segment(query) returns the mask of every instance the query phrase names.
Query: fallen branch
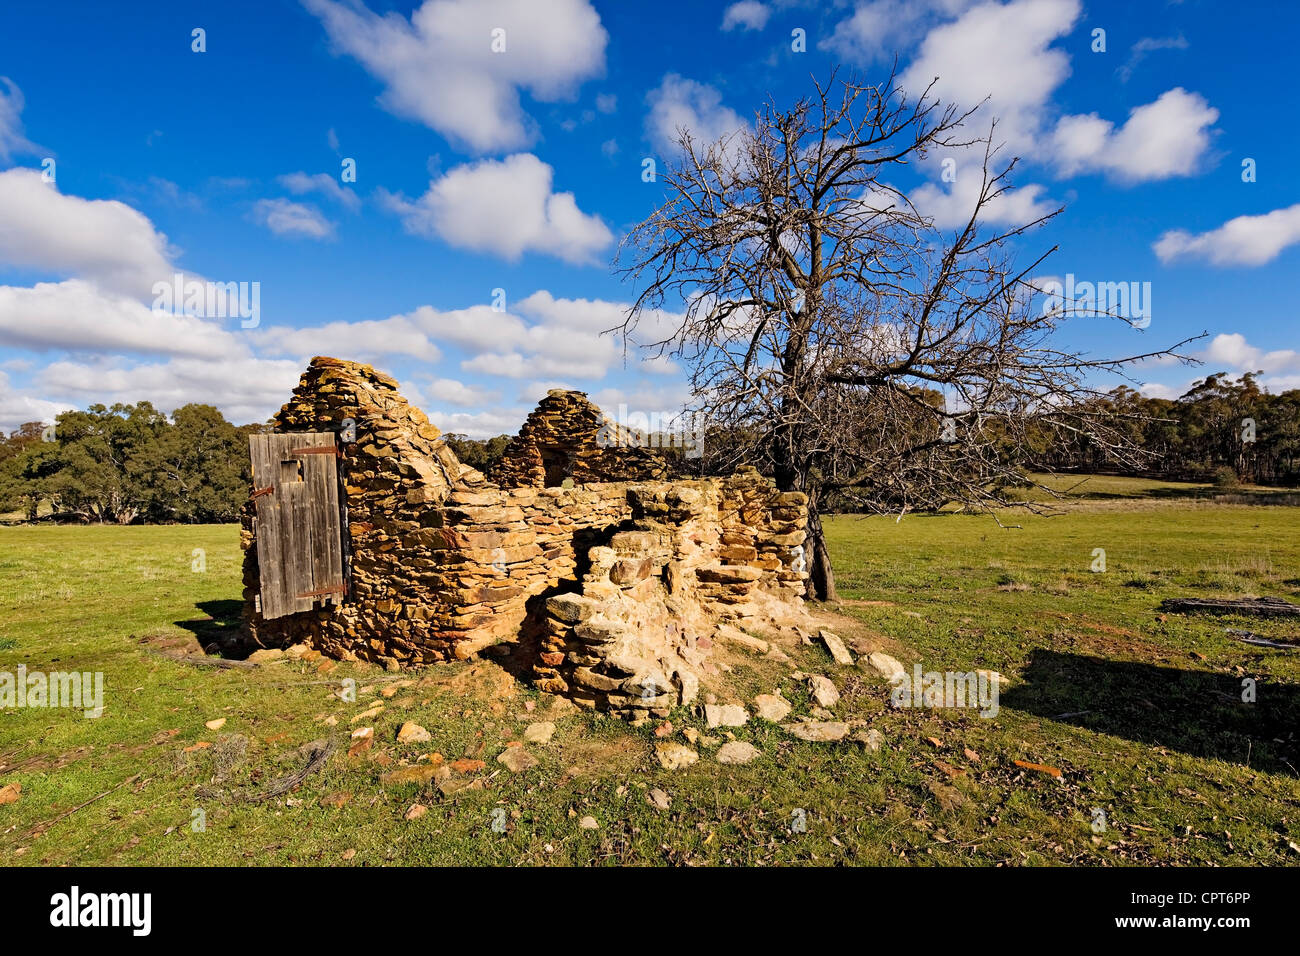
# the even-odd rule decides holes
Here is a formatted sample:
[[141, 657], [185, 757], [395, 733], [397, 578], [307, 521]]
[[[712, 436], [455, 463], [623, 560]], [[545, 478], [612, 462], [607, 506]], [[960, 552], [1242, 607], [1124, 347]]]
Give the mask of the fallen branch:
[[255, 794], [243, 797], [248, 802], [260, 802], [281, 796], [295, 789], [311, 774], [323, 768], [337, 748], [338, 744], [335, 738], [316, 741], [307, 746], [312, 747], [312, 753], [305, 766], [298, 770], [272, 781], [267, 787]]
[[1183, 598], [1181, 599], [1167, 599], [1161, 603], [1159, 610], [1168, 612], [1181, 613], [1240, 614], [1251, 616], [1275, 617], [1300, 616], [1300, 606], [1279, 598], [1263, 598], [1232, 600], [1222, 599]]
[[138, 773], [123, 781], [116, 786], [68, 810], [48, 821], [37, 824], [25, 831], [19, 840], [42, 834], [51, 827], [77, 811], [98, 801], [132, 783], [140, 779], [142, 773]]
[[245, 669], [257, 669], [260, 665], [254, 662], [216, 658], [203, 657], [167, 652], [147, 647], [143, 649], [148, 653], [171, 661], [198, 666], [205, 666], [226, 669], [240, 668]]

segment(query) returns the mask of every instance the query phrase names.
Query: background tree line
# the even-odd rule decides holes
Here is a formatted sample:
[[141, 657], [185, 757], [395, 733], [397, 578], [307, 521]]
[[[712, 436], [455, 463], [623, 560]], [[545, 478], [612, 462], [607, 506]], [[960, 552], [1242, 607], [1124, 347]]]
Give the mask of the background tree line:
[[[0, 440], [0, 511], [13, 520], [55, 519], [119, 523], [215, 523], [235, 521], [250, 488], [248, 435], [268, 426], [231, 424], [212, 405], [190, 404], [176, 410], [170, 418], [146, 402], [62, 413], [51, 434], [41, 422], [27, 423]], [[1261, 389], [1253, 373], [1234, 379], [1221, 372], [1207, 376], [1178, 399], [1148, 398], [1125, 385], [1080, 404], [1080, 411], [1125, 433], [1131, 443], [1147, 452], [1142, 467], [1120, 468], [1090, 433], [1045, 429], [1031, 434], [1027, 455], [1006, 464], [1029, 470], [1130, 474], [1171, 480], [1241, 482], [1287, 486], [1300, 486], [1300, 389], [1271, 394]], [[846, 511], [937, 507], [947, 502], [923, 456], [895, 462], [882, 450], [877, 458], [886, 464], [867, 482], [843, 489], [827, 500], [832, 509]], [[869, 402], [856, 410], [863, 443], [886, 427], [914, 432], [904, 438], [910, 446], [927, 439], [942, 446], [941, 421], [926, 413], [901, 418], [872, 408]], [[687, 475], [727, 472], [745, 439], [729, 430], [711, 429], [701, 459], [686, 459], [667, 450]], [[507, 435], [479, 441], [454, 432], [445, 437], [462, 461], [484, 472], [505, 450]], [[942, 409], [940, 394], [924, 389], [917, 403]], [[1017, 446], [1005, 443], [1002, 453], [1012, 456]]]
[[[1146, 467], [1122, 473], [1187, 481], [1232, 480], [1268, 485], [1294, 486], [1300, 484], [1300, 389], [1270, 394], [1260, 388], [1253, 372], [1234, 380], [1222, 372], [1207, 376], [1176, 400], [1150, 398], [1123, 386], [1092, 402], [1099, 414], [1110, 416], [1137, 444], [1152, 454]], [[1107, 465], [1104, 452], [1086, 434], [1044, 435], [1030, 465], [1049, 470], [1091, 472], [1116, 471]]]
[[8, 512], [10, 519], [72, 520], [119, 523], [217, 523], [234, 521], [249, 492], [248, 434], [264, 429], [262, 425], [234, 426], [213, 406], [192, 403], [176, 410], [170, 418], [145, 401], [137, 404], [93, 405], [84, 411], [69, 411], [58, 416], [51, 434], [42, 423], [26, 423], [0, 442], [0, 512]]

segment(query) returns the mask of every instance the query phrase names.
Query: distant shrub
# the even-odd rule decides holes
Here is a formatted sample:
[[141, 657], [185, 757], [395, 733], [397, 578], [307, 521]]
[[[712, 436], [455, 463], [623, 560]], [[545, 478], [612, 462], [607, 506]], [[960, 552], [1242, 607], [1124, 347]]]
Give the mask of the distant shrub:
[[1213, 474], [1213, 483], [1215, 488], [1225, 490], [1239, 488], [1241, 483], [1235, 470], [1233, 467], [1224, 465], [1217, 468]]

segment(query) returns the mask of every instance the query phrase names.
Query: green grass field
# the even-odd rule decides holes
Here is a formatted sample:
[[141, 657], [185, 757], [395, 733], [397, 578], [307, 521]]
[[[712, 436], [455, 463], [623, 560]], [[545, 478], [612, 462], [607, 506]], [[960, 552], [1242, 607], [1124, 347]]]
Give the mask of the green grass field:
[[[996, 669], [1009, 677], [996, 718], [965, 710], [892, 709], [887, 685], [862, 669], [837, 666], [818, 645], [798, 648], [797, 666], [833, 677], [843, 694], [836, 715], [864, 720], [885, 735], [882, 748], [800, 742], [756, 719], [734, 733], [764, 753], [745, 767], [720, 765], [706, 746], [693, 768], [667, 772], [653, 760], [653, 730], [554, 707], [550, 698], [502, 682], [494, 665], [468, 662], [403, 676], [359, 666], [283, 660], [252, 668], [200, 667], [166, 658], [165, 652], [237, 625], [240, 596], [236, 527], [0, 527], [0, 669], [103, 671], [106, 711], [96, 720], [66, 709], [0, 709], [0, 785], [21, 784], [18, 801], [0, 805], [0, 864], [34, 864], [842, 864], [1300, 864], [1300, 651], [1248, 645], [1228, 628], [1300, 647], [1300, 621], [1160, 615], [1159, 601], [1173, 596], [1300, 596], [1300, 509], [1214, 502], [1205, 488], [1099, 477], [1057, 517], [1007, 511], [999, 524], [987, 516], [838, 517], [828, 522], [848, 633], [869, 639], [927, 670]], [[286, 796], [258, 801], [261, 789], [305, 764], [304, 745], [361, 726], [375, 727], [374, 748], [350, 757], [342, 750]], [[382, 784], [381, 775], [437, 751], [448, 760], [480, 759], [486, 766], [456, 773], [460, 791], [446, 795], [430, 784]], [[803, 711], [810, 703], [788, 667], [755, 658], [731, 676], [750, 695], [779, 688]], [[558, 725], [551, 745], [527, 745], [541, 765], [514, 775], [494, 759], [530, 723], [544, 718]], [[395, 728], [406, 719], [429, 728], [431, 744], [398, 745]], [[340, 681], [351, 675], [361, 688], [355, 703], [338, 699]], [[677, 731], [704, 723], [684, 708], [671, 718]], [[672, 797], [667, 811], [646, 800], [651, 787]], [[1058, 768], [1061, 776], [1018, 766], [1016, 760]], [[1255, 701], [1242, 701], [1244, 680], [1254, 681]], [[408, 822], [407, 809], [418, 802], [428, 811]], [[191, 570], [200, 548], [207, 568]], [[378, 702], [385, 710], [354, 722]]]

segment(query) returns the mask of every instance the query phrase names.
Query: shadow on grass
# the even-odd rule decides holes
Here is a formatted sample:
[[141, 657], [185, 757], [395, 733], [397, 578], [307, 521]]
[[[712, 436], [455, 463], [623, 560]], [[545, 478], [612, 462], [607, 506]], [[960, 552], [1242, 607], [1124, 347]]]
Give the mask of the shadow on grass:
[[1255, 685], [1255, 703], [1243, 702], [1243, 680], [1233, 676], [1106, 659], [1041, 649], [1034, 651], [1022, 675], [1024, 682], [1000, 694], [1000, 706], [1193, 756], [1232, 762], [1271, 772], [1297, 776], [1300, 763], [1300, 687], [1260, 680]]
[[206, 650], [215, 645], [217, 653], [224, 657], [236, 657], [247, 656], [230, 652], [239, 645], [241, 619], [243, 604], [240, 600], [227, 599], [199, 602], [195, 608], [206, 616], [201, 618], [177, 621], [173, 624], [192, 632], [200, 647]]

